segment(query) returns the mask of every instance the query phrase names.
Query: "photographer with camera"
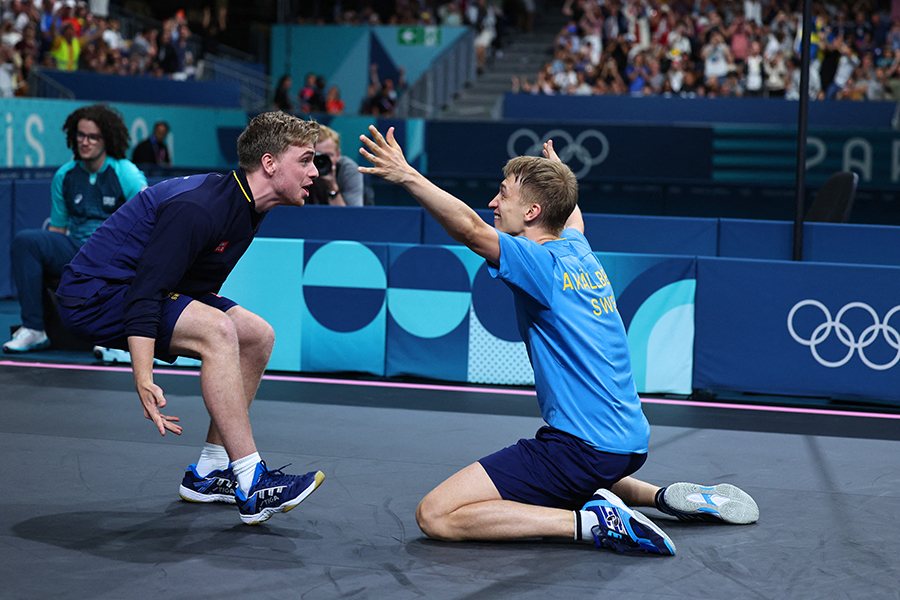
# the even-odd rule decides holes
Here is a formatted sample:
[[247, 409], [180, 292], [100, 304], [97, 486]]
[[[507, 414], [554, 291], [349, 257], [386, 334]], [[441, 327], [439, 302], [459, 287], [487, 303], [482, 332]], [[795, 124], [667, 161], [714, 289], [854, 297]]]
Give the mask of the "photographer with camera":
[[339, 206], [363, 206], [364, 188], [363, 175], [359, 172], [357, 163], [350, 158], [341, 154], [340, 147], [340, 136], [336, 131], [321, 124], [314, 163], [319, 172], [319, 176], [314, 182], [308, 204], [325, 204]]

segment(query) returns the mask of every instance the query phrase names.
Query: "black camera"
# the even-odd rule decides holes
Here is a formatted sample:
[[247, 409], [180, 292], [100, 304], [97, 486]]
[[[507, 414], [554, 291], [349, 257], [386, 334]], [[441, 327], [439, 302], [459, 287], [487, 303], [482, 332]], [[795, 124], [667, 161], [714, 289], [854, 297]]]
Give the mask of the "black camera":
[[317, 169], [320, 176], [327, 176], [331, 171], [333, 166], [332, 161], [329, 155], [317, 151], [314, 158], [314, 164]]

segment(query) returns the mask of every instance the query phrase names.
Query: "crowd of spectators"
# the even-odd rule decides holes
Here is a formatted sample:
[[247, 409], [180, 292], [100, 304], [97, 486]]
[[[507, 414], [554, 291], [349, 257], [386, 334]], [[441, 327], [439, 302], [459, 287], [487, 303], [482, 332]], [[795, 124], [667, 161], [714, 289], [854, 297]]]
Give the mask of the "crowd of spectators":
[[34, 67], [72, 71], [78, 70], [121, 75], [167, 77], [175, 79], [192, 79], [196, 74], [197, 44], [191, 42], [192, 33], [182, 10], [164, 21], [159, 28], [146, 26], [129, 40], [123, 36], [118, 19], [92, 15], [85, 0], [11, 0], [2, 3], [0, 18], [0, 97], [28, 96], [28, 75]]
[[[730, 97], [746, 96], [797, 99], [800, 93], [800, 43], [802, 35], [802, 3], [769, 0], [567, 0], [562, 10], [569, 20], [555, 39], [552, 59], [532, 78], [512, 78], [513, 91], [538, 94]], [[890, 18], [874, 0], [858, 0], [853, 3], [813, 3], [810, 52], [809, 91], [810, 99], [899, 100], [900, 92], [900, 20]]]
[[[281, 77], [276, 85], [271, 108], [292, 114], [305, 115], [320, 113], [335, 115], [344, 114], [346, 108], [337, 85], [327, 85], [324, 77], [313, 73], [307, 73], [302, 86], [294, 100], [291, 90], [293, 79], [287, 73]], [[378, 65], [374, 63], [370, 65], [366, 96], [358, 110], [361, 115], [393, 116], [395, 106], [400, 95], [406, 88], [405, 68], [401, 65], [397, 70], [397, 83], [390, 77], [381, 79], [378, 72]]]

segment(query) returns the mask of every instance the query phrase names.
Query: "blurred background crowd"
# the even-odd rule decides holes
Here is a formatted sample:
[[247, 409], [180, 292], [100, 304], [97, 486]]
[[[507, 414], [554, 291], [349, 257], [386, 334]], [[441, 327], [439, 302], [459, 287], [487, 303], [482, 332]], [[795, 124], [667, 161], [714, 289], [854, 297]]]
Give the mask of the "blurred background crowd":
[[[536, 76], [513, 81], [513, 90], [541, 94], [596, 94], [667, 95], [721, 97], [799, 97], [802, 23], [802, 4], [771, 0], [672, 0], [664, 3], [658, 0], [567, 0], [563, 10], [569, 21], [555, 39], [552, 58]], [[817, 99], [874, 100], [897, 99], [900, 92], [900, 21], [881, 11], [875, 0], [861, 0], [851, 3], [812, 3], [810, 98]]]
[[[676, 95], [686, 97], [798, 97], [802, 3], [785, 0], [561, 0], [565, 23], [546, 52], [546, 62], [538, 72], [511, 78], [511, 91], [535, 94]], [[124, 35], [118, 18], [95, 16], [85, 0], [3, 0], [0, 27], [0, 97], [28, 95], [28, 74], [34, 67], [93, 71], [98, 73], [190, 79], [196, 77], [200, 59], [215, 46], [236, 19], [229, 20], [229, 1], [217, 0], [189, 4], [195, 18], [189, 23], [184, 10], [165, 2], [172, 9], [159, 26], [143, 25], [131, 35]], [[900, 99], [900, 19], [891, 18], [890, 5], [876, 0], [856, 0], [852, 2], [814, 2], [811, 52], [810, 95], [813, 99], [890, 100]], [[357, 24], [468, 25], [476, 29], [475, 48], [479, 72], [500, 54], [510, 33], [529, 35], [535, 28], [536, 0], [322, 0], [287, 3], [291, 12], [285, 21], [309, 24]], [[389, 116], [406, 80], [381, 79], [373, 68], [362, 106], [344, 106], [338, 87], [330, 86], [318, 75], [310, 72], [299, 95], [285, 95], [291, 84], [283, 76], [273, 91], [273, 106], [291, 112], [359, 113]]]

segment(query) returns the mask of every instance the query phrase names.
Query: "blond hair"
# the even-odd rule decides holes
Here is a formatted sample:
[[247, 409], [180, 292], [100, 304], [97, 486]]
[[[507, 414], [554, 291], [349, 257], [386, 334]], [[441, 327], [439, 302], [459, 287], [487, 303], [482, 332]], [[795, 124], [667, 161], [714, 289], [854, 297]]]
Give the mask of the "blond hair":
[[333, 129], [325, 125], [320, 125], [320, 129], [319, 140], [320, 142], [326, 139], [329, 139], [335, 142], [336, 149], [340, 149], [340, 134]]
[[578, 197], [578, 185], [576, 177], [569, 167], [564, 164], [541, 157], [524, 156], [510, 159], [504, 168], [503, 173], [506, 178], [512, 176], [519, 185], [519, 192], [523, 202], [541, 205], [541, 226], [553, 235], [559, 235], [577, 203]]
[[237, 149], [240, 167], [247, 173], [253, 173], [261, 167], [261, 159], [266, 153], [278, 158], [292, 146], [316, 145], [321, 127], [316, 121], [306, 121], [279, 111], [274, 111], [261, 114], [252, 119], [237, 141]]

